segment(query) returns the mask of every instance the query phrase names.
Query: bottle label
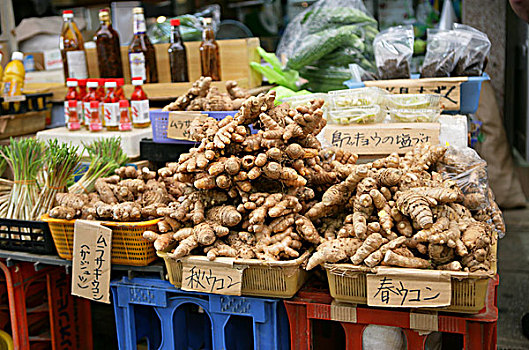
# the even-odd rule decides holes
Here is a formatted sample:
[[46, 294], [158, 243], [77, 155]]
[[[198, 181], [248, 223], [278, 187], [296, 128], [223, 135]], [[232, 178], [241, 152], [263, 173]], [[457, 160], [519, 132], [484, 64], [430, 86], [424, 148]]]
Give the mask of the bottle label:
[[128, 131], [132, 130], [132, 127], [130, 122], [126, 123], [120, 123], [120, 126], [119, 130], [122, 131]]
[[64, 112], [65, 120], [65, 124], [68, 124], [69, 120], [68, 102], [66, 99], [64, 102]]
[[131, 103], [132, 116], [132, 120], [133, 124], [142, 124], [147, 123], [150, 121], [149, 116], [149, 100], [142, 100], [138, 101], [132, 100]]
[[145, 82], [146, 78], [145, 57], [144, 53], [140, 52], [141, 53], [129, 53], [129, 57], [131, 76], [132, 78], [141, 77]]
[[146, 28], [145, 19], [143, 14], [134, 14], [134, 34], [143, 33], [147, 32], [146, 31]]
[[66, 51], [66, 57], [68, 70], [69, 78], [82, 79], [87, 79], [88, 77], [87, 69], [86, 56], [84, 50], [77, 50], [75, 51]]
[[99, 112], [100, 114], [99, 108], [93, 108], [93, 109], [89, 107], [88, 111], [90, 112], [89, 116], [87, 116], [87, 123], [89, 123], [89, 130], [92, 131], [101, 131], [102, 129], [102, 123], [99, 117]]
[[83, 120], [85, 125], [88, 125], [90, 122], [90, 102], [83, 102]]
[[119, 103], [104, 103], [104, 110], [105, 126], [108, 127], [119, 127], [120, 116], [119, 115]]

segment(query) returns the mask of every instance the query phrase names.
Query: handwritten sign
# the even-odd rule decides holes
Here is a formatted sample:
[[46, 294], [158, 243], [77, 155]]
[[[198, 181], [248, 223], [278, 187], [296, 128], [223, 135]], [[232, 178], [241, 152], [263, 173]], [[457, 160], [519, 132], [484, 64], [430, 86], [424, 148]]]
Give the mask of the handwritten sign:
[[72, 279], [72, 294], [93, 300], [106, 303], [110, 303], [109, 295], [111, 262], [111, 250], [112, 230], [103, 226], [98, 222], [82, 220], [76, 220], [74, 230], [74, 241]]
[[450, 305], [451, 297], [451, 279], [448, 273], [441, 271], [433, 271], [412, 269], [380, 268], [376, 274], [367, 274], [367, 302], [369, 306], [390, 307], [438, 307]]
[[369, 155], [397, 153], [403, 154], [412, 149], [419, 144], [424, 143], [439, 144], [440, 123], [389, 123], [387, 124], [351, 125], [346, 126], [334, 125], [327, 125], [323, 130], [323, 135], [326, 141], [333, 146], [344, 148], [361, 155], [369, 154]]
[[169, 115], [168, 125], [167, 132], [167, 137], [172, 139], [185, 140], [191, 140], [191, 139], [187, 130], [191, 124], [194, 119], [198, 117], [202, 119], [206, 119], [208, 117], [200, 112], [186, 111], [182, 111], [180, 112], [170, 112]]
[[364, 82], [366, 86], [373, 86], [383, 88], [392, 93], [397, 94], [436, 94], [441, 95], [441, 103], [445, 110], [460, 110], [460, 105], [461, 83], [469, 79], [465, 77], [448, 77], [446, 78], [434, 78], [412, 79], [399, 79], [391, 80], [369, 81]]
[[208, 293], [230, 295], [241, 295], [243, 268], [238, 268], [233, 265], [233, 259], [227, 258], [218, 258], [214, 261], [210, 261], [203, 257], [183, 258], [182, 290], [206, 292]]

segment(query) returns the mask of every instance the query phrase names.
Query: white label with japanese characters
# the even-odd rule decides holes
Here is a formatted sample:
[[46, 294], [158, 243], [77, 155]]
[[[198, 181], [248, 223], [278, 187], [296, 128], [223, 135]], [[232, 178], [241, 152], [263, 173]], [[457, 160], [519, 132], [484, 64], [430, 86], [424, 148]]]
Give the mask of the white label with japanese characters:
[[119, 108], [119, 103], [104, 103], [104, 110], [105, 126], [119, 126], [120, 117]]
[[450, 274], [444, 271], [436, 271], [413, 269], [387, 268], [379, 268], [377, 274], [367, 274], [367, 303], [369, 306], [390, 307], [404, 307], [408, 308], [423, 307], [440, 307], [450, 305], [451, 299], [451, 279]]
[[205, 292], [214, 294], [233, 295], [241, 295], [242, 278], [244, 267], [233, 266], [233, 258], [218, 258], [214, 261], [210, 261], [205, 257], [190, 257], [182, 260], [183, 265], [182, 284], [181, 290]]
[[134, 100], [131, 100], [131, 102], [132, 122], [135, 124], [139, 124], [148, 123], [149, 121], [149, 100], [142, 100], [138, 101]]
[[78, 50], [74, 51], [66, 51], [66, 56], [68, 71], [69, 78], [82, 79], [87, 79], [88, 77], [86, 58], [84, 50]]
[[110, 295], [109, 290], [110, 286], [111, 260], [112, 230], [94, 221], [80, 220], [76, 220], [74, 228], [74, 236], [72, 270], [72, 288], [71, 293], [78, 296], [105, 303], [110, 303]]
[[179, 111], [175, 112], [170, 112], [169, 115], [167, 130], [167, 137], [171, 139], [186, 140], [192, 140], [188, 131], [189, 127], [195, 118], [200, 118], [204, 121], [207, 117], [207, 115], [202, 115], [201, 112], [187, 111]]
[[141, 77], [145, 82], [146, 78], [146, 68], [145, 66], [146, 62], [144, 53], [140, 52], [141, 53], [129, 53], [130, 71], [131, 78], [134, 78]]

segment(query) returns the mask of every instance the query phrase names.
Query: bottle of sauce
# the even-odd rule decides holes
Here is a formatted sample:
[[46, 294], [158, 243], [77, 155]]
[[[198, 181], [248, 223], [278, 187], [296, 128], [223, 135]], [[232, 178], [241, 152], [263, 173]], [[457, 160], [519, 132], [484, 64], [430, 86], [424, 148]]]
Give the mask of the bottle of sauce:
[[88, 129], [90, 122], [90, 106], [91, 102], [95, 101], [99, 102], [99, 99], [97, 91], [98, 87], [99, 84], [97, 79], [93, 79], [95, 80], [89, 80], [87, 83], [88, 91], [83, 100], [83, 112], [84, 124]]
[[146, 34], [146, 28], [143, 8], [139, 7], [133, 8], [134, 22], [134, 35], [128, 50], [130, 69], [130, 74], [131, 78], [139, 77], [148, 83], [158, 83], [158, 75], [156, 61], [155, 49]]
[[204, 18], [204, 29], [202, 34], [203, 40], [201, 44], [199, 49], [200, 53], [201, 67], [201, 72], [202, 76], [211, 77], [213, 81], [221, 81], [221, 76], [220, 61], [219, 48], [217, 43], [215, 40], [215, 36], [214, 31], [212, 25], [211, 18]]
[[123, 77], [123, 73], [121, 56], [119, 35], [112, 27], [109, 10], [107, 9], [103, 9], [99, 11], [100, 28], [97, 31], [94, 38], [96, 46], [99, 70], [100, 77], [105, 78], [118, 78]]
[[131, 101], [132, 121], [134, 128], [145, 128], [150, 126], [149, 111], [149, 101], [147, 96], [142, 88], [143, 82], [141, 78], [133, 78], [132, 82], [134, 89], [130, 99]]
[[109, 131], [119, 131], [119, 122], [120, 118], [119, 113], [119, 100], [115, 93], [116, 85], [116, 81], [108, 81], [104, 84], [107, 91], [106, 95], [104, 99], [104, 117], [106, 129]]
[[120, 100], [126, 100], [123, 88], [124, 84], [124, 79], [122, 78], [117, 78], [119, 79], [115, 79], [117, 85], [116, 94]]
[[122, 131], [128, 131], [132, 130], [132, 127], [129, 115], [129, 104], [127, 100], [120, 100], [119, 102], [120, 114], [120, 119], [119, 130]]
[[79, 117], [81, 125], [81, 126], [85, 126], [84, 105], [84, 100], [87, 94], [87, 79], [79, 79], [78, 82], [78, 103]]
[[59, 44], [62, 56], [64, 73], [65, 78], [69, 78], [84, 79], [88, 78], [88, 73], [86, 57], [84, 49], [84, 42], [81, 34], [76, 24], [73, 20], [73, 11], [69, 10], [65, 10], [63, 13], [63, 26], [61, 31], [60, 42]]
[[[7, 64], [3, 73], [2, 79], [3, 83], [2, 92], [3, 96], [11, 97], [21, 95], [23, 87], [24, 87], [25, 71], [23, 63], [23, 53], [17, 51], [12, 53], [11, 61]], [[9, 102], [3, 102], [3, 108], [8, 109], [9, 107]], [[15, 111], [18, 111], [20, 107], [18, 101], [14, 106]]]
[[168, 49], [169, 60], [170, 64], [171, 82], [189, 82], [188, 73], [187, 58], [186, 49], [183, 43], [180, 31], [180, 19], [171, 19], [170, 23], [171, 25], [171, 43]]
[[65, 123], [68, 124], [69, 122], [69, 102], [72, 101], [78, 101], [79, 99], [79, 95], [77, 91], [78, 84], [77, 80], [72, 78], [68, 78], [66, 82], [67, 87], [68, 89], [67, 93], [65, 97], [64, 105], [65, 119]]
[[67, 126], [68, 130], [72, 131], [76, 131], [80, 129], [80, 122], [78, 116], [78, 107], [77, 102], [79, 101], [73, 100], [69, 100], [68, 103], [67, 124]]
[[88, 124], [89, 122], [89, 130], [92, 132], [97, 132], [102, 130], [102, 123], [100, 117], [100, 112], [99, 101], [95, 100], [97, 101], [92, 101], [90, 102], [89, 113]]

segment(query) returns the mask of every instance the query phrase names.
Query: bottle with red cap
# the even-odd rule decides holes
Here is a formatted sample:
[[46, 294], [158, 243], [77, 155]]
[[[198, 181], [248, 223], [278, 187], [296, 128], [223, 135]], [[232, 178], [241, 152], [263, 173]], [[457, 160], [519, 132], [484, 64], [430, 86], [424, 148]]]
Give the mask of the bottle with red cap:
[[73, 20], [73, 11], [69, 10], [65, 10], [63, 13], [63, 23], [59, 45], [61, 51], [65, 78], [69, 78], [84, 79], [88, 78], [88, 73], [86, 57], [84, 49], [84, 42], [81, 34], [76, 24]]
[[73, 131], [79, 130], [80, 128], [80, 122], [78, 116], [78, 105], [76, 100], [69, 100], [68, 103], [68, 111], [67, 118], [68, 116], [67, 125], [68, 130]]
[[120, 118], [119, 113], [119, 100], [116, 95], [115, 90], [117, 85], [115, 81], [108, 81], [104, 84], [107, 91], [106, 95], [104, 99], [104, 114], [105, 126], [108, 131], [119, 131], [119, 122]]
[[65, 119], [65, 123], [68, 123], [69, 119], [68, 115], [69, 107], [69, 101], [77, 101], [79, 100], [79, 96], [77, 90], [78, 85], [78, 81], [77, 80], [72, 78], [68, 78], [66, 83], [68, 89], [67, 93], [65, 97], [64, 106]]
[[105, 89], [105, 84], [107, 80], [103, 78], [99, 78], [98, 80], [99, 84], [97, 91], [100, 103], [99, 105], [100, 107], [100, 116], [102, 120], [103, 126], [104, 127], [105, 126], [104, 109]]
[[119, 130], [122, 131], [128, 131], [132, 130], [131, 119], [130, 121], [129, 112], [129, 104], [127, 100], [121, 100], [119, 101], [120, 113], [120, 121]]
[[89, 126], [89, 130], [92, 132], [96, 132], [101, 131], [103, 126], [101, 120], [100, 116], [100, 112], [99, 101], [95, 100], [90, 102], [89, 113], [89, 117], [87, 120]]
[[84, 109], [84, 105], [83, 103], [85, 98], [87, 94], [87, 79], [78, 79], [78, 103], [79, 115], [81, 126], [85, 126]]
[[118, 79], [113, 79], [115, 80], [117, 85], [116, 94], [120, 100], [126, 100], [123, 88], [124, 84], [124, 78], [116, 78]]
[[89, 128], [90, 118], [90, 103], [94, 101], [100, 102], [97, 91], [99, 83], [98, 84], [98, 79], [89, 79], [87, 82], [88, 91], [83, 100], [83, 119], [85, 127]]
[[141, 78], [133, 78], [132, 83], [134, 87], [134, 90], [130, 98], [131, 102], [132, 117], [132, 121], [134, 128], [145, 128], [150, 126], [149, 111], [149, 100], [142, 87], [143, 81]]
[[180, 19], [171, 19], [170, 23], [171, 25], [171, 43], [168, 49], [169, 60], [170, 64], [171, 80], [173, 82], [188, 82], [188, 75], [187, 58], [186, 49], [183, 43], [179, 27], [180, 27]]

